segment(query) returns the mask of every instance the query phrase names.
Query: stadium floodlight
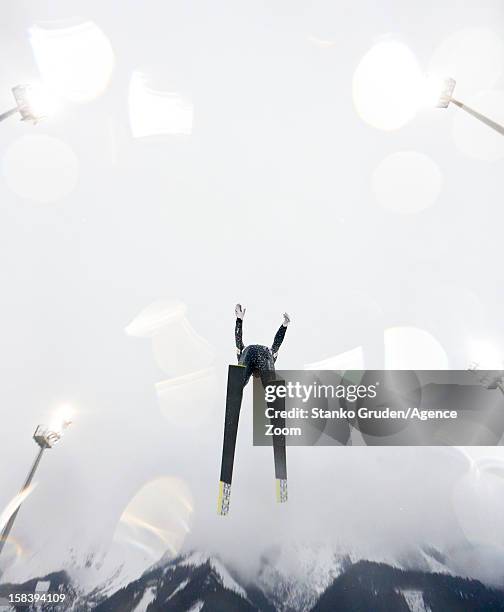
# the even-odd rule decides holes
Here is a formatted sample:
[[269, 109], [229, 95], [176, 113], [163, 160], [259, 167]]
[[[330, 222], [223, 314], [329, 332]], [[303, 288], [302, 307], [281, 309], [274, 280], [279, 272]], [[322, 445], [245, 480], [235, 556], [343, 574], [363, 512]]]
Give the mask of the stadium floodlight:
[[3, 528], [0, 534], [0, 555], [9, 536], [25, 495], [31, 484], [38, 467], [43, 454], [46, 449], [54, 448], [52, 447], [61, 440], [64, 430], [71, 424], [71, 420], [66, 419], [54, 427], [47, 427], [44, 425], [38, 425], [33, 435], [33, 438], [39, 448], [36, 457], [23, 486], [20, 491], [18, 498], [20, 501]]
[[23, 84], [25, 85], [18, 85], [12, 88], [12, 92], [16, 103], [16, 106], [0, 115], [0, 122], [19, 112], [22, 121], [33, 121], [34, 124], [53, 113], [56, 105], [55, 102], [44, 88], [40, 86]]
[[453, 92], [455, 88], [456, 82], [453, 78], [446, 78], [443, 82], [441, 90], [436, 106], [439, 108], [447, 108], [450, 103], [454, 104], [499, 133], [504, 135], [504, 127], [498, 123], [475, 110], [453, 97]]
[[436, 106], [439, 108], [447, 108], [449, 104], [452, 100], [452, 96], [456, 83], [456, 81], [452, 78], [446, 78], [442, 83], [442, 87]]

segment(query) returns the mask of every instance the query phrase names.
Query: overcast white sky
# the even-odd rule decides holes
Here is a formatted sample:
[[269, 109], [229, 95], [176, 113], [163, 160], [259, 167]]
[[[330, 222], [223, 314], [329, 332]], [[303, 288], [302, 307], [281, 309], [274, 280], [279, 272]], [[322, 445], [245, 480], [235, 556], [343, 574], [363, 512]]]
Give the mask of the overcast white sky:
[[[501, 555], [504, 488], [494, 470], [479, 479], [465, 456], [440, 449], [292, 449], [289, 453], [290, 502], [286, 508], [274, 505], [272, 456], [269, 449], [251, 447], [251, 401], [245, 400], [239, 437], [230, 517], [223, 519], [215, 514], [221, 445], [226, 367], [234, 358], [234, 303], [246, 304], [245, 342], [270, 343], [286, 309], [293, 319], [277, 364], [283, 368], [299, 368], [361, 346], [366, 367], [467, 367], [472, 360], [499, 359], [504, 352], [501, 273], [503, 140], [455, 108], [422, 110], [398, 129], [384, 130], [366, 122], [356, 111], [369, 107], [369, 99], [353, 99], [354, 76], [363, 58], [376, 43], [407, 45], [421, 70], [450, 69], [457, 80], [457, 96], [504, 120], [504, 8], [500, 0], [458, 1], [239, 2], [27, 1], [6, 2], [0, 32], [0, 107], [12, 106], [10, 86], [45, 76], [67, 99], [58, 113], [34, 127], [11, 119], [0, 126], [1, 372], [0, 510], [16, 494], [36, 450], [30, 434], [63, 401], [76, 405], [76, 421], [59, 447], [45, 454], [36, 489], [21, 511], [13, 534], [24, 552], [6, 576], [13, 580], [60, 567], [106, 547], [128, 502], [147, 482], [165, 475], [183, 480], [193, 503], [187, 545], [206, 547], [237, 559], [236, 541], [248, 543], [250, 564], [279, 534], [294, 539], [341, 541], [347, 547], [394, 555], [401, 546], [431, 543], [442, 548], [491, 546]], [[147, 306], [166, 297], [186, 303], [189, 325], [213, 347], [214, 361], [204, 357], [198, 367], [215, 366], [216, 392], [205, 400], [197, 388], [182, 407], [195, 426], [186, 428], [162, 414], [154, 386], [174, 374], [159, 367], [163, 352], [178, 355], [168, 332], [153, 350], [150, 339], [127, 336], [124, 328]], [[162, 495], [160, 513], [174, 501]]]

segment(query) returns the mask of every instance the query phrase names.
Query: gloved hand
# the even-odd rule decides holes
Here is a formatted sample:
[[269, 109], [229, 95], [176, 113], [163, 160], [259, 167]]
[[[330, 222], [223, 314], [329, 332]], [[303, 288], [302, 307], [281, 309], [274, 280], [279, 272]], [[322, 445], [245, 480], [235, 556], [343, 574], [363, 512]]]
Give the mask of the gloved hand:
[[240, 303], [235, 306], [235, 312], [236, 318], [244, 320], [243, 319], [245, 314], [246, 308], [243, 308]]
[[283, 316], [284, 317], [283, 326], [287, 327], [291, 321], [289, 316], [288, 313], [284, 313]]

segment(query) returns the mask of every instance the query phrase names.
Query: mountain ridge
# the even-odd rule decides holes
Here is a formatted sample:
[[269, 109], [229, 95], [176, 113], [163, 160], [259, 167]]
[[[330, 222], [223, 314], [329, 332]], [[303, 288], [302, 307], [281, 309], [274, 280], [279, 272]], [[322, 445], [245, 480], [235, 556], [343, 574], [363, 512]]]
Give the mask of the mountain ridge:
[[[76, 612], [191, 612], [329, 612], [339, 608], [349, 612], [371, 611], [376, 612], [504, 612], [504, 591], [484, 585], [480, 581], [455, 575], [445, 568], [443, 555], [436, 550], [420, 549], [417, 558], [434, 559], [432, 566], [447, 571], [431, 571], [401, 567], [383, 562], [353, 558], [348, 554], [337, 554], [329, 548], [317, 549], [299, 547], [294, 550], [287, 546], [286, 550], [276, 549], [265, 554], [257, 577], [246, 580], [216, 556], [200, 551], [190, 551], [175, 558], [162, 558], [139, 577], [111, 593], [110, 585], [85, 593], [75, 585], [67, 572], [61, 571], [17, 585], [8, 584], [0, 585], [0, 597], [5, 597], [12, 592], [34, 592], [38, 582], [45, 581], [50, 583], [49, 591], [67, 592], [71, 611]], [[301, 571], [287, 572], [281, 558], [285, 554], [291, 559], [296, 554]], [[36, 608], [24, 605], [7, 608], [13, 612], [35, 612]], [[57, 608], [47, 605], [42, 607], [43, 612], [53, 612]]]

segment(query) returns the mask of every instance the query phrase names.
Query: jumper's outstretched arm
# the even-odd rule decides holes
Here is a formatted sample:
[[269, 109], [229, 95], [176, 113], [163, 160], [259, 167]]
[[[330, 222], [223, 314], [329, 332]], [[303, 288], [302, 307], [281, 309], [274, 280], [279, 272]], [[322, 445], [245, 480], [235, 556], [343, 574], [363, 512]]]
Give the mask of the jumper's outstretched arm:
[[236, 321], [235, 326], [235, 340], [237, 356], [238, 361], [244, 348], [242, 337], [243, 319], [246, 309], [239, 304], [237, 304], [235, 308]]
[[284, 312], [284, 319], [283, 323], [278, 330], [275, 336], [274, 341], [272, 347], [272, 352], [275, 362], [281, 345], [284, 339], [287, 328], [290, 322], [290, 318], [288, 314]]

